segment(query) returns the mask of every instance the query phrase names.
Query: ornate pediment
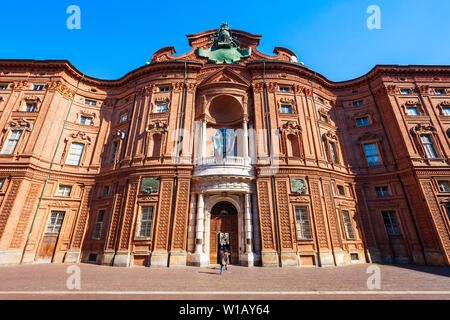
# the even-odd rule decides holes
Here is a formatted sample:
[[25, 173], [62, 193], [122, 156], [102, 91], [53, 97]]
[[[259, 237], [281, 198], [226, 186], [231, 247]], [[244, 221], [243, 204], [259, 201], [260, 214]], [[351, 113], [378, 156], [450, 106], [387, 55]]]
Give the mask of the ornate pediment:
[[232, 85], [245, 86], [246, 88], [250, 86], [250, 82], [246, 79], [237, 73], [229, 67], [223, 67], [219, 69], [206, 76], [203, 81], [199, 85], [199, 87], [203, 87], [212, 84], [216, 85], [221, 84], [226, 86], [228, 85]]
[[423, 123], [419, 123], [421, 124], [418, 124], [414, 127], [411, 129], [411, 133], [419, 134], [430, 133], [434, 133], [436, 132], [436, 128], [433, 126], [429, 124]]
[[91, 137], [88, 136], [85, 132], [79, 131], [80, 132], [74, 133], [71, 136], [71, 137], [76, 140], [79, 140], [87, 142], [89, 145], [91, 142]]
[[281, 128], [281, 131], [288, 133], [292, 133], [297, 134], [302, 132], [302, 129], [300, 125], [295, 122], [291, 121], [287, 121], [289, 122], [284, 123]]
[[161, 132], [159, 133], [167, 132], [168, 130], [168, 124], [165, 122], [161, 121], [157, 121], [150, 124], [147, 130], [147, 132], [153, 133], [154, 132]]
[[382, 139], [382, 137], [377, 134], [370, 132], [366, 132], [357, 140], [361, 143], [363, 143], [369, 141], [381, 141]]

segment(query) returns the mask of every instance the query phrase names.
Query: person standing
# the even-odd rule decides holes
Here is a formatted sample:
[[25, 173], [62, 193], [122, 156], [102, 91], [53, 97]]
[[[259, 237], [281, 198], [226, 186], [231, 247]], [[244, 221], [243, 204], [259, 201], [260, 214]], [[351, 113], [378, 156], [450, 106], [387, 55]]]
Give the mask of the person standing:
[[220, 269], [220, 274], [224, 273], [223, 272], [224, 267], [226, 268], [228, 262], [227, 259], [228, 258], [224, 248], [221, 247], [219, 251], [219, 259], [221, 270]]

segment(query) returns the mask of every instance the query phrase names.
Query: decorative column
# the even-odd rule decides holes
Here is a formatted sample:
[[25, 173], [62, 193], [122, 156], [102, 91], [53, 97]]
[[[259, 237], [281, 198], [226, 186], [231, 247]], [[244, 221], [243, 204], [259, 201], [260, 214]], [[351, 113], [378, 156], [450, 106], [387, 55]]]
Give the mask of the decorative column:
[[245, 118], [243, 120], [243, 135], [244, 133], [243, 140], [243, 153], [244, 158], [248, 158], [249, 154], [248, 135], [248, 120], [249, 119]]
[[260, 263], [261, 259], [261, 236], [259, 226], [259, 219], [257, 201], [256, 193], [252, 198], [252, 211], [253, 215], [252, 219], [253, 227], [252, 233], [253, 237], [253, 242], [254, 260], [256, 263]]
[[203, 160], [206, 156], [206, 132], [207, 128], [206, 124], [207, 124], [206, 118], [204, 118], [201, 120], [202, 124], [202, 129], [201, 146], [201, 153], [202, 161], [205, 161]]
[[254, 265], [254, 258], [252, 250], [252, 230], [251, 207], [251, 203], [250, 194], [246, 193], [244, 197], [244, 212], [245, 234], [246, 242], [244, 258], [243, 260], [246, 265], [250, 267]]
[[199, 193], [198, 196], [197, 204], [196, 227], [195, 247], [195, 251], [191, 258], [190, 264], [194, 266], [204, 266], [208, 264], [208, 260], [206, 255], [203, 251], [203, 246], [204, 224], [204, 197], [203, 193]]

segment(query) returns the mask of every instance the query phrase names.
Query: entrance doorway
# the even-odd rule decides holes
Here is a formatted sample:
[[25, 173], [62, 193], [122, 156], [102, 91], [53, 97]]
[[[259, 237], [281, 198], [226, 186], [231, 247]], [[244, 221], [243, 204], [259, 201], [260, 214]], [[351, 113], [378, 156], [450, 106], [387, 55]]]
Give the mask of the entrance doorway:
[[65, 213], [64, 211], [52, 211], [49, 218], [43, 239], [40, 248], [39, 253], [37, 258], [42, 262], [52, 262], [53, 258], [61, 227], [64, 219]]
[[214, 205], [211, 211], [210, 228], [210, 263], [213, 264], [219, 263], [218, 257], [220, 234], [228, 234], [228, 237], [231, 249], [230, 264], [237, 264], [239, 259], [238, 232], [238, 216], [237, 211], [234, 205], [226, 201], [222, 201]]

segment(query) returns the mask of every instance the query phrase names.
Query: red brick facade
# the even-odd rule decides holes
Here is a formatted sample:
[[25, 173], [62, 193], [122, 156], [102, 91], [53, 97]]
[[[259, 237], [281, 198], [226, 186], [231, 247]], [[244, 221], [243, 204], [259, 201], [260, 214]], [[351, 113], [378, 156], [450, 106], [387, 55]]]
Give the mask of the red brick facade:
[[44, 262], [89, 262], [120, 266], [144, 265], [150, 266], [199, 265], [215, 263], [210, 243], [217, 238], [209, 230], [228, 230], [231, 214], [237, 215], [237, 230], [231, 230], [234, 261], [250, 266], [318, 266], [373, 262], [450, 265], [450, 66], [402, 66], [378, 65], [365, 76], [345, 82], [333, 82], [297, 62], [295, 54], [286, 48], [276, 47], [273, 56], [262, 54], [257, 49], [261, 36], [226, 28], [187, 35], [192, 51], [176, 56], [174, 47], [159, 49], [149, 63], [116, 80], [102, 80], [83, 75], [67, 61], [0, 60], [0, 210], [0, 264]]

